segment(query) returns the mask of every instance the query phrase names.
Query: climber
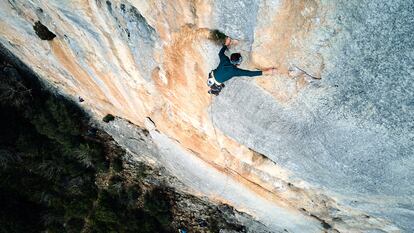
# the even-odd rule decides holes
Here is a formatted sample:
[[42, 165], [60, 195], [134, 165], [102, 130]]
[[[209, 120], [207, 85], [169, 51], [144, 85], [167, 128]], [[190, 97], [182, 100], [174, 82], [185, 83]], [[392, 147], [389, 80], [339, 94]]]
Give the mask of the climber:
[[275, 68], [268, 68], [263, 70], [253, 71], [245, 70], [238, 68], [242, 61], [242, 57], [240, 53], [235, 53], [231, 54], [230, 59], [225, 55], [225, 52], [232, 43], [232, 42], [237, 43], [237, 41], [232, 41], [232, 38], [226, 37], [225, 43], [219, 53], [220, 62], [217, 68], [209, 73], [209, 77], [207, 83], [210, 88], [208, 92], [209, 94], [213, 94], [217, 96], [225, 85], [223, 83], [227, 81], [236, 76], [247, 76], [251, 77], [263, 75], [270, 75], [274, 74]]

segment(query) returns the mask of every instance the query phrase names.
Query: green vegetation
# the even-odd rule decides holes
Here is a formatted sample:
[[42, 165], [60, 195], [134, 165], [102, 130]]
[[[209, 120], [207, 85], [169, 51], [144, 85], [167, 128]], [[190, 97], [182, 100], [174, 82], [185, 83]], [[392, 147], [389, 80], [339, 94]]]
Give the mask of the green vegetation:
[[[78, 233], [129, 232], [150, 233], [177, 232], [177, 228], [184, 228], [191, 232], [219, 232], [221, 228], [245, 233], [243, 226], [226, 219], [234, 210], [224, 206], [218, 207], [191, 195], [178, 192], [164, 184], [170, 181], [167, 177], [161, 177], [157, 171], [143, 163], [125, 161], [125, 151], [118, 147], [109, 135], [89, 125], [89, 118], [76, 104], [58, 95], [53, 94], [43, 87], [34, 74], [11, 55], [7, 61], [3, 58], [4, 49], [0, 43], [0, 208], [0, 233], [41, 232]], [[8, 62], [10, 59], [18, 64], [18, 69]], [[143, 135], [149, 135], [148, 131], [143, 130]], [[113, 120], [114, 116], [107, 117]]]
[[109, 122], [114, 120], [115, 118], [112, 114], [108, 114], [104, 116], [102, 120], [107, 123], [109, 123]]
[[[166, 189], [161, 187], [144, 191], [142, 181], [147, 171], [139, 171], [137, 177], [126, 178], [122, 156], [125, 151], [107, 142], [111, 140], [106, 134], [88, 126], [88, 117], [75, 104], [42, 89], [40, 84], [36, 82], [34, 76], [15, 69], [2, 58], [0, 76], [0, 227], [0, 233], [29, 232], [135, 232], [171, 232], [171, 206]], [[148, 169], [144, 166], [139, 167], [143, 169]]]

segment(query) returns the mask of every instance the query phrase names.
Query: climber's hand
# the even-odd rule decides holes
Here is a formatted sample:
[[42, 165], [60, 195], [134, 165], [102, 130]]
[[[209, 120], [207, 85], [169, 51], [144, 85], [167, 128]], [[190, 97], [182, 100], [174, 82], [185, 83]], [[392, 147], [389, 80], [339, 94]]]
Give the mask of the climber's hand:
[[264, 76], [265, 75], [273, 75], [275, 74], [277, 69], [275, 68], [267, 68], [262, 70]]
[[231, 41], [230, 45], [232, 45], [236, 46], [238, 44], [238, 40], [234, 39], [231, 39]]
[[231, 46], [230, 45], [232, 41], [230, 37], [226, 37], [225, 41], [225, 45], [227, 46]]

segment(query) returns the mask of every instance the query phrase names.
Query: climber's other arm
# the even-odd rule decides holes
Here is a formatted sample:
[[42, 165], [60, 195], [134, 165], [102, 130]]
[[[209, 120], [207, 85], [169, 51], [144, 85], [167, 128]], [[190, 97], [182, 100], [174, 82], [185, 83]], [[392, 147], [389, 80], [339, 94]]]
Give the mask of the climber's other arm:
[[255, 71], [245, 70], [237, 68], [234, 71], [234, 76], [247, 76], [251, 77], [258, 76], [262, 75], [264, 73], [261, 71]]

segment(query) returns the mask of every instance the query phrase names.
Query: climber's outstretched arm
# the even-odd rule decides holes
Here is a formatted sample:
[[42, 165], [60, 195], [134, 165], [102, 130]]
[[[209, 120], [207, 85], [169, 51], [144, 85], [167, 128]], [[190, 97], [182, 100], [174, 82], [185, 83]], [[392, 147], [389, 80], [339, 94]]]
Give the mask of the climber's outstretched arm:
[[260, 76], [264, 73], [261, 71], [255, 71], [245, 70], [237, 68], [235, 70], [235, 75], [233, 76], [247, 76], [252, 77], [256, 76]]

